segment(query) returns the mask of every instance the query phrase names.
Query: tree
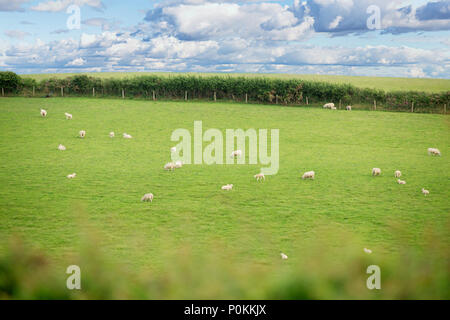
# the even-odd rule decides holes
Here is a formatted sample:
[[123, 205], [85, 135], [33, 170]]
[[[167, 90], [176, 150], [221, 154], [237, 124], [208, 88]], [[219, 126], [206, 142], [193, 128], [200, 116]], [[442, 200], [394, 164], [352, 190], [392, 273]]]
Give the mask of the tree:
[[7, 92], [13, 92], [13, 93], [17, 92], [22, 82], [20, 76], [19, 77], [16, 73], [9, 71], [0, 71], [0, 87], [4, 89], [6, 93]]

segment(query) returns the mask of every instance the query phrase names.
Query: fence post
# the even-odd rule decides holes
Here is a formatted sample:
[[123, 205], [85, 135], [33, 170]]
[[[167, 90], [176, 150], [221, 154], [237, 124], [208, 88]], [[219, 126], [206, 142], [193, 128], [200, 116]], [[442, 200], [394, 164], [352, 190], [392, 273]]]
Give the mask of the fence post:
[[376, 101], [375, 99], [374, 101], [374, 110], [376, 111], [377, 106]]
[[93, 87], [93, 97], [95, 97], [95, 87]]
[[447, 112], [447, 107], [446, 109], [447, 105], [445, 103], [444, 105], [444, 114], [448, 113]]
[[306, 98], [306, 104], [309, 105], [309, 101], [307, 95]]
[[216, 103], [217, 100], [216, 91], [214, 91], [214, 100]]
[[248, 103], [248, 95], [246, 92], [245, 97], [245, 102]]
[[411, 107], [411, 111], [413, 114], [414, 110], [414, 102], [413, 100]]
[[276, 95], [276, 104], [278, 104], [278, 95]]
[[125, 97], [124, 89], [122, 87], [122, 99], [126, 98]]
[[35, 86], [33, 86], [33, 90], [32, 93], [33, 91], [33, 96], [35, 96]]
[[189, 100], [188, 99], [188, 93], [189, 92], [185, 91], [185, 101]]
[[62, 87], [61, 85], [61, 97], [65, 96], [64, 95], [63, 85]]
[[341, 100], [341, 98], [339, 101], [339, 109], [341, 109], [341, 103], [342, 105]]
[[2, 96], [4, 96], [4, 88], [2, 86]]

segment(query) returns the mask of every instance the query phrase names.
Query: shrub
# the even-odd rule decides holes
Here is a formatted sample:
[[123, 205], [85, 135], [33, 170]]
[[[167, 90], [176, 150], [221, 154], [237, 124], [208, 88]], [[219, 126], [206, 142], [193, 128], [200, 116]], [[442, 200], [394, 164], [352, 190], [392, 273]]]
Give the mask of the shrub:
[[0, 87], [4, 89], [5, 93], [9, 92], [12, 93], [17, 93], [21, 88], [22, 81], [21, 80], [20, 75], [19, 77], [16, 73], [9, 71], [0, 71]]

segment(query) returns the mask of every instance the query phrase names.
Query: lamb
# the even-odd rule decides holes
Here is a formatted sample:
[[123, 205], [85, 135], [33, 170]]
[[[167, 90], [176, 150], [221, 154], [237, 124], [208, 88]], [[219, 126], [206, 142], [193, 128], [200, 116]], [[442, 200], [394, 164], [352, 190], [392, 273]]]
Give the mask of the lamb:
[[242, 156], [242, 151], [240, 150], [235, 150], [237, 151], [233, 151], [231, 154], [231, 158], [234, 158]]
[[224, 190], [228, 191], [232, 190], [233, 186], [233, 184], [227, 184], [229, 185], [222, 186], [221, 189]]
[[407, 182], [399, 179], [397, 180], [398, 184], [405, 185], [406, 183]]
[[175, 168], [181, 168], [183, 165], [182, 161], [176, 161], [175, 164]]
[[422, 193], [426, 196], [430, 194], [429, 190], [427, 190], [423, 188], [422, 189]]
[[67, 120], [72, 120], [72, 116], [73, 118], [72, 114], [66, 113], [65, 112], [65, 116]]
[[47, 115], [47, 111], [43, 109], [42, 110], [41, 108], [40, 113], [42, 117], [46, 117]]
[[337, 109], [334, 105], [333, 107], [332, 105], [331, 110], [337, 110]]
[[434, 155], [434, 156], [438, 155], [441, 156], [441, 155], [440, 151], [436, 148], [428, 148], [428, 154], [430, 155]]
[[287, 260], [288, 258], [288, 256], [286, 254], [282, 253], [280, 253], [281, 259], [283, 260]]
[[253, 177], [257, 179], [257, 181], [264, 180], [265, 182], [265, 175], [263, 173], [257, 174]]
[[348, 105], [350, 106], [346, 106], [346, 110], [349, 111], [353, 110], [352, 109], [352, 106]]
[[396, 170], [394, 174], [395, 178], [400, 178], [402, 175], [401, 171], [397, 170], [397, 172]]
[[307, 171], [309, 172], [305, 172], [302, 177], [302, 179], [310, 179], [314, 180], [315, 178], [315, 172], [313, 171]]
[[164, 166], [165, 171], [166, 170], [171, 171], [175, 170], [176, 166], [173, 162], [170, 162], [168, 163]]
[[64, 145], [60, 144], [59, 143], [58, 150], [65, 151], [66, 149], [66, 147]]
[[72, 179], [76, 177], [76, 173], [71, 173], [73, 174], [69, 174], [67, 177], [68, 179]]
[[372, 171], [372, 176], [380, 176], [381, 174], [381, 169], [379, 168], [373, 168]]
[[110, 132], [109, 135], [110, 138], [114, 138], [115, 137], [115, 133], [114, 132]]
[[145, 194], [141, 199], [142, 202], [152, 202], [154, 197], [155, 196], [151, 193], [147, 193], [149, 194]]
[[365, 253], [370, 254], [372, 253], [372, 250], [365, 248], [363, 249]]
[[132, 139], [132, 136], [126, 133], [123, 133], [123, 138], [128, 139]]
[[79, 132], [79, 134], [80, 138], [84, 138], [86, 134], [86, 131], [82, 130]]
[[327, 109], [331, 109], [336, 107], [335, 106], [334, 103], [328, 103], [324, 105], [323, 108]]

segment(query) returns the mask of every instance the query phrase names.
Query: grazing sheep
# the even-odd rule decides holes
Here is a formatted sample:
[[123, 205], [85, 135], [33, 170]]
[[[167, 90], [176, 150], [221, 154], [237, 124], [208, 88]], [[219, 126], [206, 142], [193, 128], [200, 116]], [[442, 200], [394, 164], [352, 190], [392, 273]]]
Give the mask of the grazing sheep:
[[335, 104], [333, 103], [328, 103], [322, 106], [324, 107], [322, 108], [329, 109], [335, 108]]
[[348, 105], [350, 106], [346, 106], [346, 110], [349, 111], [353, 110], [352, 109], [352, 106]]
[[128, 139], [132, 139], [132, 136], [126, 133], [123, 133], [123, 138]]
[[283, 260], [287, 260], [288, 258], [288, 256], [286, 254], [282, 253], [280, 253], [282, 261]]
[[233, 186], [233, 184], [227, 184], [229, 185], [222, 186], [221, 189], [224, 190], [228, 191], [232, 190]]
[[265, 182], [265, 175], [263, 173], [257, 174], [253, 177], [257, 179], [257, 181], [264, 180]]
[[365, 248], [363, 249], [365, 253], [370, 254], [372, 253], [372, 250]]
[[42, 117], [46, 117], [47, 115], [47, 111], [43, 109], [42, 110], [41, 108], [40, 113]]
[[331, 110], [337, 110], [337, 109], [334, 105], [333, 107], [332, 105]]
[[406, 183], [407, 182], [399, 179], [397, 181], [398, 184], [405, 185]]
[[438, 155], [441, 156], [441, 155], [440, 151], [436, 148], [428, 148], [428, 154], [430, 155], [434, 155], [434, 156]]
[[175, 168], [181, 168], [183, 165], [182, 161], [176, 161], [175, 164]]
[[176, 147], [172, 147], [171, 150], [172, 153], [175, 153], [177, 151]]
[[422, 193], [426, 196], [430, 194], [429, 190], [427, 190], [423, 188], [422, 189]]
[[241, 157], [240, 156], [242, 155], [242, 151], [240, 150], [235, 150], [237, 151], [233, 151], [231, 154], [231, 158]]
[[168, 163], [164, 166], [165, 171], [166, 170], [171, 171], [175, 170], [176, 166], [173, 162], [170, 162]]
[[151, 193], [147, 193], [149, 194], [145, 194], [141, 199], [142, 202], [152, 202], [154, 197], [155, 196]]
[[72, 120], [73, 116], [71, 115], [73, 114], [65, 113], [65, 116], [67, 120]]
[[402, 175], [401, 171], [397, 170], [397, 172], [396, 170], [394, 174], [395, 178], [400, 178]]
[[110, 138], [114, 138], [115, 137], [115, 133], [114, 132], [110, 132], [109, 135]]
[[73, 174], [69, 174], [67, 177], [68, 179], [72, 179], [76, 177], [76, 173], [71, 173]]
[[65, 151], [66, 149], [66, 147], [64, 145], [60, 144], [59, 143], [58, 150]]
[[381, 174], [381, 169], [379, 168], [373, 168], [372, 171], [372, 176], [380, 176]]
[[86, 131], [82, 130], [79, 132], [79, 134], [80, 138], [84, 138], [86, 134]]
[[302, 177], [302, 179], [310, 179], [314, 180], [315, 178], [315, 172], [313, 171], [308, 171], [310, 172], [305, 172]]

